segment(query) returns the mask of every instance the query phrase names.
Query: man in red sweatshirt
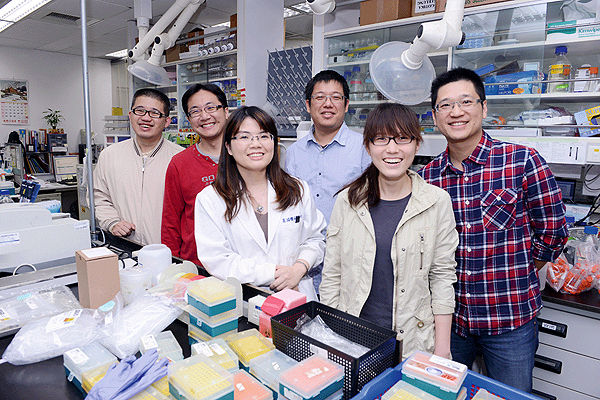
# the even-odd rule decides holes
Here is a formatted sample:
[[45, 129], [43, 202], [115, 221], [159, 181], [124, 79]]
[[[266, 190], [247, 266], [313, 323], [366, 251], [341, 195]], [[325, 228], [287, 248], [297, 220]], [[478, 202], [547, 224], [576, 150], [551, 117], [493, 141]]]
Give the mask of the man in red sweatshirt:
[[217, 166], [222, 144], [223, 129], [228, 115], [227, 99], [222, 90], [215, 84], [196, 84], [188, 89], [182, 97], [182, 107], [189, 121], [192, 128], [201, 138], [199, 143], [191, 146], [173, 158], [170, 163], [166, 173], [161, 232], [161, 242], [170, 248], [173, 255], [200, 265], [198, 258], [194, 232], [194, 208], [196, 196], [199, 192], [213, 182], [217, 173]]

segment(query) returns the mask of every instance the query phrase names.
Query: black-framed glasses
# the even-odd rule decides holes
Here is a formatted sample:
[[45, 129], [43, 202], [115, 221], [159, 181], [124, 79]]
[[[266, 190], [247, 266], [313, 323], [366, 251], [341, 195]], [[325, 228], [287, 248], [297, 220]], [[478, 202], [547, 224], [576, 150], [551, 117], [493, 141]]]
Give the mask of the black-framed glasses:
[[266, 143], [274, 141], [274, 135], [270, 133], [266, 132], [261, 132], [257, 134], [239, 133], [232, 137], [232, 139], [240, 143], [249, 144], [252, 140], [256, 138], [259, 143]]
[[312, 100], [317, 104], [321, 104], [325, 103], [327, 99], [330, 99], [332, 103], [341, 103], [345, 100], [345, 96], [338, 94], [327, 95], [321, 94], [316, 94], [318, 95], [311, 96]]
[[457, 101], [444, 101], [434, 106], [436, 112], [443, 113], [449, 113], [453, 109], [455, 104], [462, 110], [469, 110], [479, 103], [483, 103], [481, 99], [476, 99], [467, 97]]
[[188, 116], [191, 118], [195, 118], [201, 115], [202, 110], [203, 111], [208, 114], [212, 114], [216, 112], [218, 110], [225, 107], [222, 105], [215, 105], [211, 104], [203, 107], [197, 107], [195, 106], [188, 110]]
[[131, 110], [133, 114], [134, 114], [138, 116], [144, 116], [147, 114], [152, 118], [158, 119], [166, 116], [167, 115], [155, 109], [149, 110], [147, 110], [142, 107], [136, 107]]
[[373, 145], [378, 146], [385, 146], [389, 144], [392, 140], [398, 145], [411, 143], [413, 141], [413, 137], [399, 136], [377, 136], [375, 137], [370, 139], [370, 141]]

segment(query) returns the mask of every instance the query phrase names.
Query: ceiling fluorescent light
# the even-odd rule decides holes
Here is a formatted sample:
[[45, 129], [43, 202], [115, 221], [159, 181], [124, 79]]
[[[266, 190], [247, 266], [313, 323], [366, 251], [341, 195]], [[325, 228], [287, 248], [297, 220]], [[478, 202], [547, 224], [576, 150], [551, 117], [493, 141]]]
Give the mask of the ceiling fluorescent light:
[[107, 57], [122, 58], [127, 57], [127, 55], [128, 49], [124, 49], [122, 50], [117, 51], [110, 53], [104, 55]]
[[0, 32], [1, 32], [6, 29], [12, 25], [14, 24], [11, 22], [4, 21], [0, 21]]
[[52, 0], [12, 0], [0, 9], [0, 20], [15, 22], [20, 20], [28, 15], [51, 1]]

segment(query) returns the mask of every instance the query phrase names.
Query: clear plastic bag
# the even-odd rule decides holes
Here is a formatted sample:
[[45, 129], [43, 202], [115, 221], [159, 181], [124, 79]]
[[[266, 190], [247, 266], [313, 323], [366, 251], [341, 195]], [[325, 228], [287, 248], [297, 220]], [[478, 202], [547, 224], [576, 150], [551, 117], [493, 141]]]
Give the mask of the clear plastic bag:
[[52, 287], [43, 287], [32, 290], [24, 291], [11, 297], [0, 301], [0, 332], [4, 332], [9, 330], [18, 328], [30, 321], [39, 318], [56, 314], [70, 310], [81, 308], [81, 306], [71, 291], [65, 286], [56, 286]]
[[336, 333], [330, 329], [319, 315], [312, 319], [305, 314], [298, 321], [295, 330], [319, 341], [356, 358], [360, 357], [364, 354], [369, 351], [369, 348], [355, 343]]
[[143, 336], [150, 334], [156, 334], [162, 331], [175, 320], [182, 311], [175, 306], [167, 299], [157, 296], [145, 295], [135, 300], [121, 310], [114, 318], [113, 322], [103, 327], [101, 343], [116, 356], [121, 359], [134, 354], [139, 350], [140, 341]]
[[570, 268], [569, 264], [564, 254], [563, 254], [553, 263], [548, 263], [546, 284], [552, 287], [557, 292], [561, 289], [564, 283], [567, 274]]
[[2, 361], [16, 365], [20, 365], [38, 362], [58, 356], [69, 350], [86, 345], [97, 339], [100, 333], [98, 328], [99, 320], [96, 310], [86, 309], [76, 309], [52, 316], [38, 319], [29, 322], [17, 333], [3, 354]]

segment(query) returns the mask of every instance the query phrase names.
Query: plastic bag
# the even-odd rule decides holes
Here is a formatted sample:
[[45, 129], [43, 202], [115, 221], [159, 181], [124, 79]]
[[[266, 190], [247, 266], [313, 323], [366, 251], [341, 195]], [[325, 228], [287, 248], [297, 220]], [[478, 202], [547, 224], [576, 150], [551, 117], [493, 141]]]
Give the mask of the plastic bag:
[[358, 358], [370, 350], [366, 347], [353, 342], [336, 333], [330, 329], [319, 315], [312, 319], [305, 314], [298, 321], [295, 330], [299, 332], [315, 339], [336, 349], [354, 357]]
[[114, 321], [110, 324], [107, 324], [102, 330], [103, 333], [101, 343], [116, 356], [121, 359], [134, 354], [139, 350], [140, 341], [143, 336], [150, 334], [156, 334], [162, 331], [175, 320], [182, 311], [166, 299], [158, 296], [145, 295], [135, 300], [124, 308], [114, 317]]
[[546, 284], [552, 287], [557, 292], [562, 288], [567, 274], [570, 268], [569, 264], [567, 261], [566, 257], [563, 253], [554, 263], [548, 263]]
[[71, 291], [65, 286], [55, 286], [53, 287], [44, 287], [22, 292], [11, 297], [0, 301], [0, 332], [2, 332], [17, 328], [34, 319], [53, 315], [70, 310], [81, 308], [81, 306]]
[[74, 309], [60, 314], [31, 321], [26, 324], [15, 336], [5, 351], [2, 357], [3, 362], [8, 362], [14, 365], [22, 365], [41, 361], [58, 356], [71, 349], [84, 346], [97, 339], [100, 333], [98, 328], [99, 320], [96, 310], [86, 309]]

